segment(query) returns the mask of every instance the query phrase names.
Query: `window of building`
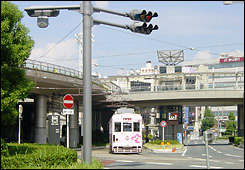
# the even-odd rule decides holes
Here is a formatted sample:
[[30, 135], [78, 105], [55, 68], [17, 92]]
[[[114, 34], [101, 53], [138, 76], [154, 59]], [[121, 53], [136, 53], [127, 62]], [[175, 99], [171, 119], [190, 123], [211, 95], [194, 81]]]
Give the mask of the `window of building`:
[[164, 66], [165, 67], [160, 67], [160, 74], [162, 74], [166, 73], [166, 67]]
[[182, 71], [182, 67], [180, 66], [175, 66], [175, 73], [181, 73]]

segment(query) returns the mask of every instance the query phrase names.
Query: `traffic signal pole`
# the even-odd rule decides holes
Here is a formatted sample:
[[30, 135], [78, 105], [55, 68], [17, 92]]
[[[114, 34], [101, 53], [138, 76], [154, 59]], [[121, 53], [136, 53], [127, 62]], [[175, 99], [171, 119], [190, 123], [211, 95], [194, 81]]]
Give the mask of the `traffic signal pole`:
[[[156, 13], [148, 12], [145, 10], [133, 10], [128, 13], [123, 13], [109, 10], [95, 7], [92, 6], [91, 1], [84, 1], [80, 5], [60, 6], [50, 6], [28, 7], [24, 9], [30, 17], [37, 17], [38, 25], [41, 28], [46, 28], [48, 25], [48, 17], [57, 17], [59, 14], [59, 10], [66, 9], [78, 12], [83, 15], [83, 111], [84, 115], [83, 124], [83, 162], [91, 164], [92, 146], [92, 87], [91, 64], [91, 30], [93, 25], [103, 24], [122, 28], [129, 29], [133, 32], [149, 35], [152, 31], [158, 29], [157, 25], [153, 26], [152, 24], [147, 25], [146, 22], [150, 22], [153, 17], [157, 17], [159, 15]], [[133, 20], [137, 21], [130, 25], [117, 24], [109, 22], [92, 19], [92, 14], [95, 12], [104, 12], [121, 16], [129, 17]]]

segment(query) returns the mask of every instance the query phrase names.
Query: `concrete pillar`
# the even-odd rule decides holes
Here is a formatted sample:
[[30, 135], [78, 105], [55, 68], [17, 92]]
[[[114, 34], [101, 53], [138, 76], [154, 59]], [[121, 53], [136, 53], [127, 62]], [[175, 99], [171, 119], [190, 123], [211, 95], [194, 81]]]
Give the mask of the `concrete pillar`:
[[182, 73], [182, 90], [185, 90], [186, 88], [186, 82], [185, 77]]
[[79, 115], [79, 102], [75, 100], [74, 103], [73, 110], [74, 108], [74, 115], [69, 115], [70, 117], [69, 116], [70, 125], [69, 142], [69, 146], [72, 148], [76, 148], [78, 143], [79, 143], [79, 127], [78, 123], [79, 123], [78, 117], [79, 119], [78, 113]]
[[244, 137], [244, 105], [242, 104], [238, 104], [237, 108], [238, 112], [238, 122], [237, 120], [238, 124], [238, 136], [240, 137]]
[[35, 97], [34, 102], [35, 111], [34, 116], [35, 125], [34, 123], [34, 143], [46, 144], [47, 142], [46, 125], [47, 109], [47, 105], [46, 96], [37, 94]]
[[197, 106], [195, 106], [195, 134], [198, 138], [199, 136], [199, 126], [198, 113], [199, 111]]

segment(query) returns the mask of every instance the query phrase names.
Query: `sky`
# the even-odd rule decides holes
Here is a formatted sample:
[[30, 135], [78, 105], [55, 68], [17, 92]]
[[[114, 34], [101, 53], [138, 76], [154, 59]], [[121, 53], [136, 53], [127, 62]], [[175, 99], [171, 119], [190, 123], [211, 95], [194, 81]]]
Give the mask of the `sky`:
[[[159, 29], [154, 31], [149, 35], [134, 33], [127, 29], [104, 25], [93, 25], [92, 30], [93, 39], [92, 46], [92, 72], [96, 72], [102, 76], [113, 76], [124, 75], [132, 69], [135, 70], [145, 67], [146, 61], [151, 61], [153, 65], [164, 65], [158, 59], [157, 51], [168, 50], [184, 50], [184, 61], [188, 61], [219, 58], [219, 54], [227, 52], [244, 51], [244, 4], [240, 4], [224, 5], [224, 1], [92, 1], [93, 6], [107, 9], [119, 12], [129, 12], [134, 9], [150, 11], [158, 13], [158, 17], [153, 18], [150, 23], [154, 25], [158, 25]], [[49, 27], [40, 29], [37, 25], [37, 18], [28, 16], [24, 8], [32, 6], [55, 6], [80, 5], [83, 1], [10, 1], [17, 5], [19, 10], [23, 11], [24, 17], [21, 21], [30, 31], [29, 34], [36, 43], [32, 51], [29, 59], [45, 62], [79, 70], [79, 55], [80, 48], [75, 35], [82, 32], [82, 14], [74, 11], [60, 10], [60, 14], [56, 17], [49, 17]], [[124, 25], [129, 25], [133, 22], [130, 18], [102, 12], [98, 13], [96, 12], [91, 16], [96, 19]]]

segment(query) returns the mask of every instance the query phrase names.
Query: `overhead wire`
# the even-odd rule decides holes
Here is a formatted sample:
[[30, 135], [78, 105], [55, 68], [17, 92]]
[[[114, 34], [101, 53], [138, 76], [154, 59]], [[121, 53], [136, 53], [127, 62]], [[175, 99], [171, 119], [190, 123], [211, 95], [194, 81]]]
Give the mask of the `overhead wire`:
[[45, 53], [41, 56], [34, 59], [39, 59], [43, 57], [47, 54], [53, 49], [61, 42], [69, 35], [78, 27], [81, 25], [81, 22], [75, 27], [67, 34], [58, 42]]

